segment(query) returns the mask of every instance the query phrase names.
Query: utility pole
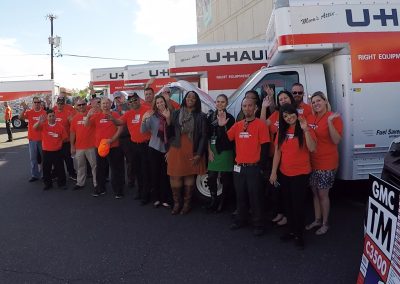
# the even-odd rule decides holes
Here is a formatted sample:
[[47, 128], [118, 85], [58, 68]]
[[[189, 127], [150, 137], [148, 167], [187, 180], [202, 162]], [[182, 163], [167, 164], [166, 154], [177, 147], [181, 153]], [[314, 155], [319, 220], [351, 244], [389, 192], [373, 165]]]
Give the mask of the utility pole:
[[49, 20], [50, 18], [51, 26], [51, 34], [49, 38], [49, 42], [51, 47], [51, 54], [50, 52], [51, 60], [51, 79], [54, 79], [54, 75], [53, 60], [54, 54], [53, 56], [54, 49], [54, 43], [55, 43], [53, 35], [53, 20], [57, 18], [57, 16], [52, 14], [49, 14], [46, 16]]

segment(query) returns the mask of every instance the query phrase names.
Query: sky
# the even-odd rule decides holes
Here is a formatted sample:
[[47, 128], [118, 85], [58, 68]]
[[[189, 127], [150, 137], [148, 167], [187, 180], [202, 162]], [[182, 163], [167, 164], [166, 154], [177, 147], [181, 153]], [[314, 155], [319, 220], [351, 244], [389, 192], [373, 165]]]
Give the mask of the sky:
[[[91, 68], [120, 67], [127, 65], [147, 63], [149, 61], [168, 60], [168, 48], [173, 45], [197, 43], [196, 10], [196, 0], [34, 0], [3, 0], [0, 4], [0, 81], [19, 80], [50, 79], [50, 45], [48, 40], [51, 24], [46, 15], [52, 14], [58, 16], [53, 22], [53, 35], [61, 37], [61, 47], [55, 48], [54, 65], [54, 78], [56, 82], [65, 87], [82, 89], [89, 85]], [[130, 60], [105, 60], [68, 56], [68, 54], [75, 55], [105, 57]]]

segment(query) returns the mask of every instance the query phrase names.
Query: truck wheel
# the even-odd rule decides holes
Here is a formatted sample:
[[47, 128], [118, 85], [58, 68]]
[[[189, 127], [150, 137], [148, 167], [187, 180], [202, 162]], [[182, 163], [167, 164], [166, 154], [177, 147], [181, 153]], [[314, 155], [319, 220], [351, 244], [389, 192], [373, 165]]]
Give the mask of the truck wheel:
[[[208, 176], [207, 174], [205, 175], [198, 175], [196, 179], [196, 185], [197, 191], [196, 191], [198, 199], [203, 202], [207, 202], [209, 200], [210, 196], [210, 194], [208, 184]], [[222, 192], [222, 185], [220, 182], [219, 178], [218, 177], [217, 184], [218, 188], [217, 195], [219, 196]]]
[[19, 118], [18, 116], [14, 116], [13, 118], [12, 116], [12, 120], [11, 122], [13, 126], [13, 128], [18, 129], [22, 129], [20, 128], [26, 127], [26, 123], [20, 119]]

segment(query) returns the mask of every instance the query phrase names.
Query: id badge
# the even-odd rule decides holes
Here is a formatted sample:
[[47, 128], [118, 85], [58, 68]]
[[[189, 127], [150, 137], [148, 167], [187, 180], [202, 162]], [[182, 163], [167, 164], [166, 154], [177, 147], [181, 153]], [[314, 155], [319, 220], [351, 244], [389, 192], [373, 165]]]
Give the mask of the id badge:
[[211, 146], [212, 145], [215, 145], [216, 143], [216, 139], [214, 138], [213, 137], [210, 141]]
[[240, 173], [241, 167], [237, 165], [234, 165], [234, 172]]

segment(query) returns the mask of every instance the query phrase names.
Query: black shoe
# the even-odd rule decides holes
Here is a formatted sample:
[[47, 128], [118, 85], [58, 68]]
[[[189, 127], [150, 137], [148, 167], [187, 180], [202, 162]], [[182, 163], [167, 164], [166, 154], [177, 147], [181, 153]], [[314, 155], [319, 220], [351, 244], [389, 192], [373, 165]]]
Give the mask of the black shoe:
[[303, 248], [304, 250], [304, 246], [305, 246], [303, 237], [296, 236], [294, 239], [294, 243], [297, 248], [302, 250]]
[[54, 186], [51, 185], [45, 185], [45, 187], [43, 189], [44, 191], [49, 190]]
[[38, 180], [39, 179], [35, 177], [31, 177], [28, 181], [29, 182], [34, 182]]
[[73, 187], [73, 190], [80, 190], [84, 189], [84, 186], [76, 185]]
[[67, 190], [68, 189], [66, 184], [61, 184], [63, 185], [58, 185], [58, 188], [62, 190]]
[[286, 242], [290, 241], [294, 239], [295, 239], [295, 235], [292, 233], [289, 233], [282, 235], [280, 238], [281, 241]]
[[230, 225], [230, 230], [237, 230], [243, 228], [245, 225], [241, 223], [239, 223], [235, 222]]
[[5, 142], [12, 142], [14, 140], [10, 139]]

